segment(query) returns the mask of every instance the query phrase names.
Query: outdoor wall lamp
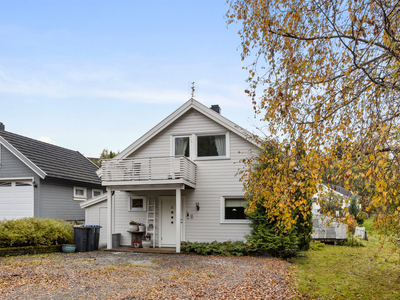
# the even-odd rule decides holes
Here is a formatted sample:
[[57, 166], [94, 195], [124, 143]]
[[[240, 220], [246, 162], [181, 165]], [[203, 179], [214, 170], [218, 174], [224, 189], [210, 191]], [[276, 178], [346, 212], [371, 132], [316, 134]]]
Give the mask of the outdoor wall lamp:
[[32, 183], [32, 186], [35, 188], [37, 188], [37, 184], [34, 180]]
[[194, 203], [196, 204], [196, 208], [198, 212], [200, 209], [199, 202]]

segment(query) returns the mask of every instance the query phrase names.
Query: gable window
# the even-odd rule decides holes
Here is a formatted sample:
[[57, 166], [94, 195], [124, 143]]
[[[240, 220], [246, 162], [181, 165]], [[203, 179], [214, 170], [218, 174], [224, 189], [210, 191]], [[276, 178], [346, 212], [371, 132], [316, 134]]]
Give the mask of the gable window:
[[82, 187], [74, 187], [74, 200], [86, 200], [87, 198], [87, 189]]
[[197, 135], [197, 158], [208, 158], [212, 157], [217, 158], [229, 157], [228, 152], [229, 154], [229, 138], [228, 134], [217, 134], [213, 135]]
[[97, 189], [92, 189], [92, 198], [99, 196], [103, 194], [103, 190]]
[[129, 207], [128, 211], [146, 211], [146, 197], [144, 196], [132, 196], [131, 198], [130, 196]]
[[249, 223], [249, 220], [246, 219], [245, 212], [245, 199], [242, 197], [221, 197], [221, 223]]
[[175, 137], [174, 140], [174, 155], [176, 156], [183, 155], [187, 157], [190, 157], [190, 138], [188, 137]]

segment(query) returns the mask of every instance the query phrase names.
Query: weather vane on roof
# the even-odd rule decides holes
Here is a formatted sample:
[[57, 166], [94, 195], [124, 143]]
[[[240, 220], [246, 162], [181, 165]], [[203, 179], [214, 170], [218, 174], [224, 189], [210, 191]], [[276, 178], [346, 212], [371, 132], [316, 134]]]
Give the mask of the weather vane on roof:
[[192, 88], [191, 86], [192, 92], [191, 93], [191, 97], [194, 98], [194, 93], [195, 89], [194, 84], [196, 82], [192, 82]]

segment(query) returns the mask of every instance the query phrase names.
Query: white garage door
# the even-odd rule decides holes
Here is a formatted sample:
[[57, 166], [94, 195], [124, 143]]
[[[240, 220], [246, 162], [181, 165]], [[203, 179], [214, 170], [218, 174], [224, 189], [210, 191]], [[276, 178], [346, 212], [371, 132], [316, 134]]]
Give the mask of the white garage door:
[[7, 219], [17, 219], [27, 217], [33, 217], [33, 187], [31, 181], [0, 181], [0, 220]]

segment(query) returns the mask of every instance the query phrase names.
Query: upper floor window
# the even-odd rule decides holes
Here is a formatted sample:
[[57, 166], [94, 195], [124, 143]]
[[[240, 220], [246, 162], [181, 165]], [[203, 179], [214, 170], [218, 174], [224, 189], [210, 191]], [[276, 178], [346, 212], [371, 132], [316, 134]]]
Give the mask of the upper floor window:
[[203, 136], [198, 136], [197, 139], [197, 155], [198, 157], [221, 156], [226, 156], [226, 135], [207, 135]]
[[190, 138], [188, 137], [175, 137], [174, 143], [175, 151], [174, 155], [183, 155], [187, 157], [190, 157]]
[[103, 190], [99, 189], [92, 189], [92, 198], [95, 197], [99, 196], [103, 194]]
[[82, 187], [74, 187], [74, 200], [86, 200], [87, 198], [87, 189]]

